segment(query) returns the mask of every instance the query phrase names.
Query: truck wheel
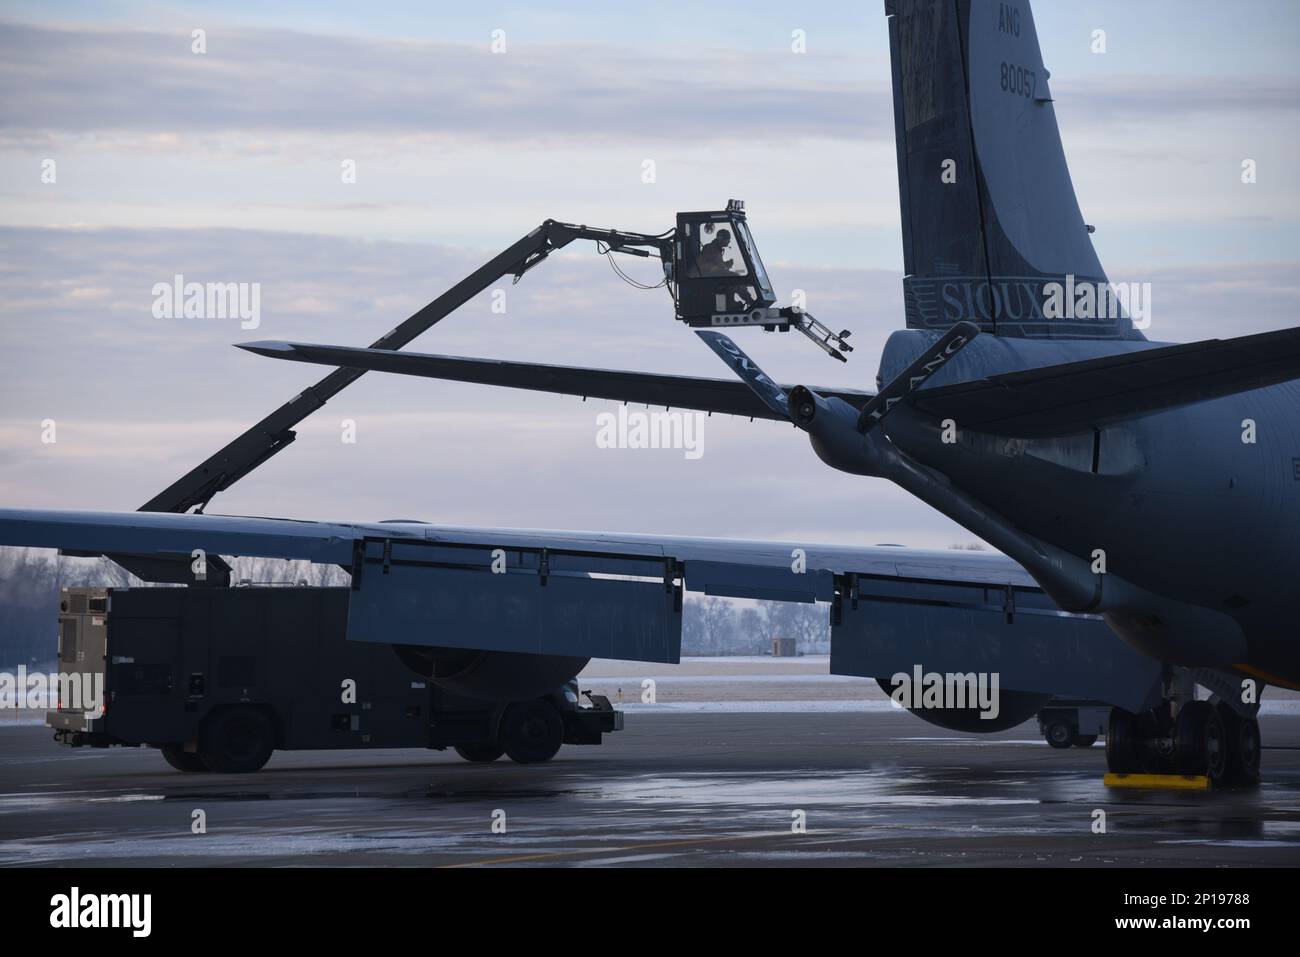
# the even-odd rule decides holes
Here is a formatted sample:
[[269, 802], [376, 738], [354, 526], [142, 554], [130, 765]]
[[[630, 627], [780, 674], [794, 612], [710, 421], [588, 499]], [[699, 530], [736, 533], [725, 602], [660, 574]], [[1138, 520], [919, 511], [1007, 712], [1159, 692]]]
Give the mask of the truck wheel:
[[198, 754], [193, 752], [186, 752], [182, 744], [161, 745], [159, 749], [165, 761], [176, 770], [183, 772], [207, 772], [208, 768]]
[[506, 754], [514, 761], [520, 763], [538, 763], [550, 760], [557, 753], [563, 742], [564, 728], [560, 714], [551, 703], [540, 700], [512, 703], [506, 710], [502, 718], [499, 736]]
[[1049, 723], [1045, 729], [1044, 736], [1047, 742], [1051, 747], [1059, 749], [1067, 749], [1071, 747], [1075, 737], [1075, 730], [1065, 719], [1056, 719]]
[[1090, 748], [1096, 743], [1098, 736], [1094, 734], [1092, 735], [1076, 735], [1073, 739], [1073, 746], [1080, 748]]
[[454, 749], [458, 755], [467, 761], [475, 763], [487, 763], [495, 761], [505, 753], [503, 748], [495, 745], [485, 744], [487, 745], [456, 745]]
[[264, 714], [251, 708], [237, 708], [221, 712], [207, 721], [201, 735], [200, 752], [203, 761], [209, 770], [220, 773], [252, 773], [263, 767], [270, 758], [273, 748], [273, 735], [270, 723]]

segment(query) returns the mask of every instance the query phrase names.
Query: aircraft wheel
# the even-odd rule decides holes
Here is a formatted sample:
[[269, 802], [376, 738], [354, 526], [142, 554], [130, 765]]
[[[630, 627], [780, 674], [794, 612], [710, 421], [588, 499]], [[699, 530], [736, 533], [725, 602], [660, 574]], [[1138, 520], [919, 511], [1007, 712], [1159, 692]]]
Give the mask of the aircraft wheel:
[[458, 755], [467, 761], [474, 763], [487, 763], [495, 761], [505, 753], [503, 748], [490, 744], [483, 745], [456, 745], [454, 749]]
[[1225, 704], [1220, 704], [1218, 711], [1224, 727], [1227, 757], [1226, 780], [1228, 784], [1243, 786], [1255, 786], [1260, 782], [1261, 740], [1258, 720], [1254, 718], [1243, 718]]
[[563, 743], [563, 722], [559, 713], [553, 705], [543, 699], [512, 703], [506, 710], [502, 718], [499, 736], [506, 754], [514, 761], [520, 763], [540, 763], [552, 759]]
[[1223, 722], [1218, 709], [1208, 701], [1190, 701], [1181, 708], [1175, 722], [1174, 733], [1175, 762], [1178, 772], [1186, 774], [1206, 774], [1215, 785], [1222, 783], [1226, 774], [1229, 745]]
[[269, 759], [274, 747], [273, 730], [269, 721], [262, 712], [251, 708], [235, 708], [220, 713], [206, 722], [201, 736], [200, 751], [203, 761], [209, 770], [220, 773], [252, 773], [263, 767]]
[[192, 752], [186, 752], [181, 744], [160, 745], [159, 750], [163, 758], [170, 766], [179, 771], [193, 773], [209, 771], [199, 754]]
[[1045, 739], [1050, 746], [1057, 749], [1067, 749], [1071, 747], [1075, 736], [1074, 728], [1064, 719], [1056, 719], [1049, 723], [1045, 729], [1044, 734]]
[[1105, 747], [1108, 771], [1121, 774], [1134, 773], [1141, 769], [1143, 744], [1139, 736], [1139, 726], [1137, 716], [1120, 708], [1112, 708], [1110, 712]]
[[1075, 735], [1072, 741], [1073, 746], [1079, 748], [1090, 748], [1096, 743], [1098, 736], [1094, 734], [1092, 735]]

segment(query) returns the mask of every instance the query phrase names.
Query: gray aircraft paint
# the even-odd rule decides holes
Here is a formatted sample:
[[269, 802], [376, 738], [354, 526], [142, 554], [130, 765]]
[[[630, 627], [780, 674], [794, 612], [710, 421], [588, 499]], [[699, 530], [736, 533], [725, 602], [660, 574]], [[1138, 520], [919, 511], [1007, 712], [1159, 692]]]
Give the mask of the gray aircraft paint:
[[[886, 0], [891, 46], [904, 255], [906, 321], [909, 328], [943, 329], [965, 319], [1001, 336], [1116, 338], [1141, 338], [1127, 318], [1067, 321], [1045, 319], [1041, 313], [1044, 285], [1072, 275], [1081, 281], [1108, 282], [1091, 243], [1070, 179], [1028, 0]], [[945, 182], [940, 172], [951, 161], [956, 182]]]
[[[888, 381], [925, 349], [954, 318], [973, 318], [988, 331], [932, 378], [922, 391], [985, 377], [1152, 348], [1127, 322], [1028, 322], [1006, 315], [1013, 291], [1030, 276], [1017, 303], [1032, 302], [1042, 282], [1073, 276], [1107, 281], [1081, 217], [1065, 159], [1028, 0], [887, 0], [894, 67], [909, 329], [892, 334], [881, 357], [879, 381]], [[1218, 641], [1146, 648], [1175, 658], [1243, 654], [1261, 671], [1300, 679], [1300, 658], [1292, 632], [1298, 606], [1296, 545], [1300, 537], [1300, 384], [1288, 383], [1151, 414], [1072, 435], [1027, 440], [963, 430], [957, 413], [958, 443], [943, 444], [937, 423], [907, 407], [888, 420], [885, 431], [899, 451], [943, 475], [1018, 528], [1077, 557], [1105, 549], [1108, 573], [1172, 601], [1231, 618], [1242, 641], [1225, 628]], [[961, 277], [984, 275], [1003, 294], [995, 309], [963, 316]], [[975, 175], [953, 186], [940, 183], [936, 150], [946, 149], [973, 162]], [[1033, 80], [1003, 89], [1004, 63], [1030, 71]], [[962, 45], [968, 63], [969, 115], [963, 112]], [[1257, 443], [1242, 443], [1244, 420], [1257, 423]]]
[[[1037, 273], [1054, 276], [1074, 275], [1105, 278], [1105, 273], [1092, 245], [1073, 188], [1048, 87], [1049, 72], [1044, 64], [1030, 6], [1011, 0], [973, 4], [969, 20], [969, 43], [971, 106], [976, 153], [988, 198], [1004, 237]], [[1002, 63], [1031, 73], [1024, 95], [1012, 95], [1000, 88]]]

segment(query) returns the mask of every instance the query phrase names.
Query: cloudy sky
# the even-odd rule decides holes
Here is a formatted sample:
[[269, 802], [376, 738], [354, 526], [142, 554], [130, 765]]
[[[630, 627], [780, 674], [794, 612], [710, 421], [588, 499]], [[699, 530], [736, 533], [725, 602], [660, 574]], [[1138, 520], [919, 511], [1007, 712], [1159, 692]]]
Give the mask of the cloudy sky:
[[[0, 3], [0, 503], [10, 506], [134, 508], [324, 371], [242, 354], [232, 343], [273, 338], [365, 345], [547, 217], [652, 232], [668, 228], [677, 209], [708, 209], [742, 197], [780, 297], [806, 289], [809, 308], [829, 325], [853, 329], [858, 350], [844, 367], [790, 336], [743, 335], [741, 342], [778, 380], [871, 387], [879, 345], [901, 322], [901, 265], [886, 26], [880, 1], [792, 4], [725, 1], [711, 4], [265, 3]], [[1035, 13], [1079, 200], [1111, 279], [1153, 282], [1153, 338], [1180, 341], [1293, 326], [1300, 301], [1300, 192], [1294, 172], [1300, 104], [1300, 7], [1291, 0], [1248, 0], [1230, 9], [1210, 0], [1037, 4]], [[302, 425], [298, 443], [213, 503], [212, 512], [348, 519], [420, 518], [441, 522], [946, 546], [971, 536], [886, 484], [828, 471], [788, 426], [713, 418], [706, 423], [704, 457], [688, 461], [680, 451], [597, 449], [595, 415], [610, 404], [370, 374]], [[727, 373], [672, 315], [666, 294], [630, 289], [583, 243], [508, 288], [504, 316], [483, 295], [414, 344], [421, 351], [708, 375]], [[154, 318], [152, 286], [179, 274], [192, 281], [260, 283], [262, 323]], [[1258, 183], [1241, 184], [1241, 162], [1257, 161]], [[356, 420], [357, 443], [341, 442], [341, 420]], [[55, 420], [57, 442], [41, 442], [45, 419]], [[206, 53], [193, 53], [193, 30], [206, 31]], [[1106, 53], [1090, 50], [1096, 29], [1106, 30]], [[793, 31], [806, 35], [806, 53], [791, 52]], [[655, 183], [641, 182], [644, 161], [654, 160]], [[356, 182], [341, 181], [344, 162], [355, 163]]]

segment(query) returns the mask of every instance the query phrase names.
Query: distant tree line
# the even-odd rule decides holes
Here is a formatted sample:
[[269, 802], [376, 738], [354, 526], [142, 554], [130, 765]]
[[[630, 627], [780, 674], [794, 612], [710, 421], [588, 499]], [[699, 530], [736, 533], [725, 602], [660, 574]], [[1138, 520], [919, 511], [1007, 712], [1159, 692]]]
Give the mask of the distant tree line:
[[799, 653], [828, 653], [830, 640], [829, 607], [826, 603], [794, 603], [773, 601], [743, 602], [713, 596], [697, 597], [688, 595], [683, 605], [682, 639], [682, 655], [757, 655], [770, 652], [775, 638], [794, 638]]

